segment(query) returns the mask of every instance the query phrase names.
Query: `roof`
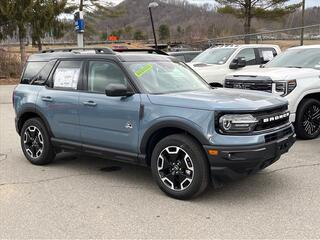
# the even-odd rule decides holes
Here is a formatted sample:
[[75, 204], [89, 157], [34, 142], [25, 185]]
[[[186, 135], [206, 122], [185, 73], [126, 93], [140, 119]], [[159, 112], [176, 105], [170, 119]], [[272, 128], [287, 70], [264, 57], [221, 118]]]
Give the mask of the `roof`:
[[300, 46], [289, 48], [290, 49], [316, 49], [320, 48], [320, 45], [303, 45], [305, 46]]
[[211, 48], [231, 48], [246, 47], [246, 48], [251, 47], [272, 47], [279, 48], [279, 46], [274, 44], [243, 44], [235, 45], [237, 44], [232, 44], [230, 45], [224, 45], [214, 46]]
[[168, 52], [169, 55], [180, 55], [194, 53], [200, 53], [203, 51], [178, 51], [176, 52]]

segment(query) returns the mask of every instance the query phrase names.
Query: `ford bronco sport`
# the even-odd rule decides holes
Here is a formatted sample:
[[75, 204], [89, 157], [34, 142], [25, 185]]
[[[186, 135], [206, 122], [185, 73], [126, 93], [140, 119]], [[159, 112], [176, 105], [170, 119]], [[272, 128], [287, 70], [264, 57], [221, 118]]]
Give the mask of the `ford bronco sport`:
[[215, 184], [226, 179], [232, 179], [253, 173], [272, 164], [294, 144], [295, 136], [289, 117], [287, 102], [281, 98], [267, 93], [244, 92], [237, 90], [213, 89], [199, 76], [182, 62], [172, 57], [153, 54], [115, 53], [111, 49], [71, 50], [50, 50], [30, 56], [24, 70], [21, 81], [14, 91], [13, 96], [16, 119], [16, 129], [21, 138], [21, 147], [26, 158], [32, 163], [38, 165], [48, 164], [53, 160], [56, 154], [62, 151], [73, 151], [151, 167], [154, 178], [161, 189], [169, 196], [180, 199], [187, 199], [197, 195], [204, 191], [211, 180]]

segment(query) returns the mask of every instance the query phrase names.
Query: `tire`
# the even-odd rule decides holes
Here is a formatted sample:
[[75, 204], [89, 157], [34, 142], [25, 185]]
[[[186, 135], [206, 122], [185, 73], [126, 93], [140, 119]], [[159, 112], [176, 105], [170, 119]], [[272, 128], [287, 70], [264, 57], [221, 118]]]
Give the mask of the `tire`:
[[311, 99], [306, 99], [302, 100], [299, 106], [296, 119], [295, 125], [297, 137], [303, 139], [308, 140], [317, 138], [320, 134], [320, 101], [313, 99], [309, 98]]
[[153, 177], [162, 191], [169, 196], [178, 199], [184, 200], [192, 198], [201, 194], [207, 187], [209, 183], [209, 168], [207, 159], [201, 146], [192, 138], [186, 135], [180, 134], [175, 134], [164, 138], [158, 142], [153, 150], [151, 161], [151, 166]]
[[37, 165], [45, 165], [51, 163], [55, 157], [55, 152], [53, 147], [51, 143], [49, 134], [44, 124], [41, 119], [37, 118], [33, 118], [26, 121], [23, 125], [20, 136], [22, 149], [25, 156], [32, 164]]

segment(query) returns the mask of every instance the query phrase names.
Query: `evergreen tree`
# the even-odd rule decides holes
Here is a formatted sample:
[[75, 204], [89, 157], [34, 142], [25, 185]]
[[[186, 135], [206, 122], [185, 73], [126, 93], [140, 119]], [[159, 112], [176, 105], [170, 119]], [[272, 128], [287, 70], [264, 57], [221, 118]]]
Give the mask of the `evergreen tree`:
[[[215, 0], [221, 6], [218, 6], [218, 12], [226, 14], [231, 14], [239, 18], [244, 20], [244, 34], [251, 34], [251, 22], [253, 18], [278, 18], [282, 17], [287, 14], [291, 13], [301, 6], [301, 4], [288, 4], [291, 0]], [[250, 37], [245, 37], [245, 43], [250, 43]]]
[[166, 40], [170, 39], [170, 30], [169, 26], [165, 24], [161, 24], [159, 27], [158, 31], [159, 33], [159, 39], [162, 40]]

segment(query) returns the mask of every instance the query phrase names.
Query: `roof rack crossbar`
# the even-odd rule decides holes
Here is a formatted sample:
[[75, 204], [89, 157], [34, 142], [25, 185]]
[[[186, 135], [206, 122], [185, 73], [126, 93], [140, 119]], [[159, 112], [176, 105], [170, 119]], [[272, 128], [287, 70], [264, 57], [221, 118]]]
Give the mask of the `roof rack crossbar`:
[[94, 50], [96, 54], [115, 54], [113, 50], [109, 48], [59, 48], [55, 49], [50, 49], [42, 50], [41, 53], [46, 53], [63, 52], [68, 52], [79, 51], [83, 51]]

